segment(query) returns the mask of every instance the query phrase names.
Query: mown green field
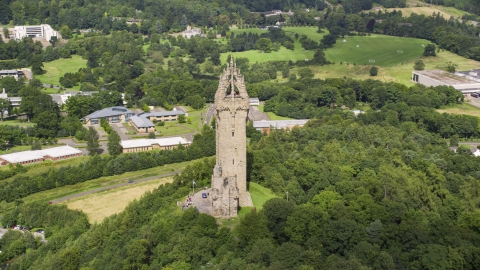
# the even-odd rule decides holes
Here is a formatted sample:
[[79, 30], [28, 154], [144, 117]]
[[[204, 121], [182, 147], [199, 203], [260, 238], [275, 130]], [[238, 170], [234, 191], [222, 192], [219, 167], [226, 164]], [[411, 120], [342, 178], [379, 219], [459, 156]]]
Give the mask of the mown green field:
[[[430, 44], [426, 40], [411, 38], [405, 38], [382, 35], [361, 36], [339, 38], [333, 47], [325, 50], [325, 53], [328, 60], [335, 63], [346, 62], [353, 64], [363, 65], [390, 66], [416, 60], [422, 55], [424, 48], [422, 45]], [[295, 61], [313, 58], [314, 51], [307, 51], [302, 48], [300, 42], [295, 38], [295, 34], [304, 35], [318, 42], [329, 32], [317, 33], [317, 27], [284, 27], [283, 29], [295, 42], [295, 50], [291, 51], [283, 47], [277, 52], [265, 53], [255, 50], [243, 52], [227, 53], [222, 54], [221, 60], [226, 61], [229, 54], [231, 54], [235, 57], [247, 57], [251, 62], [282, 61], [286, 61], [290, 60]], [[232, 28], [231, 32], [237, 34], [244, 32], [249, 32], [261, 34], [267, 31], [256, 28], [242, 29]]]
[[336, 63], [345, 62], [365, 65], [388, 66], [399, 64], [418, 59], [422, 54], [424, 50], [422, 44], [426, 46], [429, 42], [425, 40], [413, 38], [407, 38], [379, 35], [348, 37], [337, 39], [337, 43], [331, 48], [325, 50], [327, 59]]
[[[60, 59], [50, 62], [44, 63], [44, 70], [47, 72], [41, 75], [36, 75], [35, 78], [40, 80], [43, 83], [47, 84], [51, 84], [59, 86], [59, 78], [63, 76], [66, 73], [73, 73], [77, 72], [79, 68], [85, 68], [87, 61], [81, 58], [81, 56], [76, 55], [72, 55], [72, 58], [64, 59]], [[73, 87], [73, 89], [79, 88], [79, 86]]]

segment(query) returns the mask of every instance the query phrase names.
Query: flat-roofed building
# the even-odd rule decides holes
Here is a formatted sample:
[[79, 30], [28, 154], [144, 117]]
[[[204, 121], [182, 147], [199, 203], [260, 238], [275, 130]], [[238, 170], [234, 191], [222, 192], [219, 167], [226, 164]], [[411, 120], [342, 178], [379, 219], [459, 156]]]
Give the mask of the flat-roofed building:
[[25, 74], [23, 70], [19, 70], [13, 69], [15, 70], [0, 70], [0, 78], [2, 78], [10, 76], [15, 78], [16, 79], [20, 78], [25, 76]]
[[290, 129], [296, 126], [302, 127], [310, 120], [306, 119], [301, 119], [297, 120], [269, 120], [253, 121], [253, 127], [258, 130], [264, 132], [268, 135], [270, 133], [271, 129], [283, 129], [290, 128]]
[[147, 139], [125, 140], [121, 141], [121, 144], [123, 153], [139, 152], [144, 151], [150, 151], [155, 149], [160, 150], [170, 150], [175, 148], [181, 145], [188, 147], [192, 143], [181, 137], [168, 137], [170, 138]]
[[40, 24], [42, 25], [20, 26], [15, 26], [14, 31], [14, 38], [18, 40], [20, 40], [27, 37], [36, 38], [43, 38], [48, 41], [50, 41], [52, 37], [57, 37], [58, 39], [59, 35], [58, 32], [53, 29], [50, 25], [46, 24]]
[[108, 123], [124, 123], [129, 121], [129, 120], [134, 114], [133, 112], [122, 106], [118, 106], [114, 107], [111, 107], [100, 110], [81, 118], [86, 125], [92, 125], [99, 124], [101, 119], [105, 119]]
[[39, 150], [25, 151], [8, 154], [0, 155], [0, 165], [5, 165], [12, 164], [14, 165], [19, 164], [26, 165], [44, 161], [45, 160], [50, 160], [54, 161], [66, 159], [76, 157], [82, 156], [82, 151], [72, 147], [68, 146], [59, 146], [61, 147], [47, 148], [49, 149]]
[[412, 71], [412, 80], [416, 82], [430, 87], [441, 86], [451, 86], [460, 91], [464, 94], [468, 94], [480, 91], [480, 70], [474, 70], [461, 72], [451, 73], [445, 71], [439, 70], [424, 70], [422, 71]]

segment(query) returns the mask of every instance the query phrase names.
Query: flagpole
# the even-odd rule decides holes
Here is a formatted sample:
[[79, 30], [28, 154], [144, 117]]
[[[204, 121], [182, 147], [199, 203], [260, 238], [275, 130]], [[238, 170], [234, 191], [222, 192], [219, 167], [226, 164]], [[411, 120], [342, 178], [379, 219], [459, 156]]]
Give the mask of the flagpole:
[[192, 197], [194, 193], [194, 188], [195, 182], [196, 181], [192, 180]]

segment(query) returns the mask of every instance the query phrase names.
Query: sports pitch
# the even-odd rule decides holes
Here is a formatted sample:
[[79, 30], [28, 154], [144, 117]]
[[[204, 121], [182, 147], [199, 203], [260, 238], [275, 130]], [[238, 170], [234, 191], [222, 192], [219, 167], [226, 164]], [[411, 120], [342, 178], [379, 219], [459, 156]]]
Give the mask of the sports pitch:
[[383, 66], [390, 66], [416, 60], [422, 55], [424, 49], [423, 45], [425, 46], [431, 42], [421, 39], [396, 37], [380, 35], [362, 36], [358, 36], [342, 38], [338, 39], [336, 44], [331, 48], [325, 50], [327, 60], [337, 63], [346, 62], [353, 64]]

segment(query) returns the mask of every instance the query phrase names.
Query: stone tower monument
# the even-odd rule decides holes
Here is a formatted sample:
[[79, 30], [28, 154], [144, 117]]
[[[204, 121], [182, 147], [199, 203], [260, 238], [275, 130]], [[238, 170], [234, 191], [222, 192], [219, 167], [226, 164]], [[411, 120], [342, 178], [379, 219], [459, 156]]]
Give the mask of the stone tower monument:
[[245, 88], [244, 77], [242, 76], [231, 58], [230, 62], [226, 69], [220, 77], [218, 89], [215, 96], [214, 112], [216, 123], [216, 162], [212, 179], [212, 189], [210, 193], [212, 201], [212, 215], [216, 217], [233, 217], [237, 216], [238, 206], [253, 206], [246, 184], [246, 124], [249, 106], [249, 98]]

